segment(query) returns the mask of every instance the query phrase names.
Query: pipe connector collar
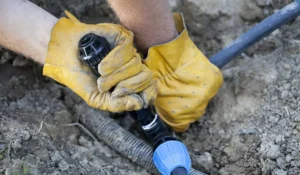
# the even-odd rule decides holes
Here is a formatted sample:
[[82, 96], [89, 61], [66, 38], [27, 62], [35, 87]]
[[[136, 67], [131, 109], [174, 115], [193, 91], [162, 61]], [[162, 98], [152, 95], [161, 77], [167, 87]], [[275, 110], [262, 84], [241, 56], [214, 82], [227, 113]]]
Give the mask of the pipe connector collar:
[[185, 168], [188, 174], [190, 174], [191, 164], [191, 160], [187, 149], [185, 145], [182, 143], [178, 141], [167, 141], [158, 146], [155, 150], [153, 155], [153, 159], [154, 163], [158, 170], [162, 175], [171, 175], [173, 171], [177, 168]]

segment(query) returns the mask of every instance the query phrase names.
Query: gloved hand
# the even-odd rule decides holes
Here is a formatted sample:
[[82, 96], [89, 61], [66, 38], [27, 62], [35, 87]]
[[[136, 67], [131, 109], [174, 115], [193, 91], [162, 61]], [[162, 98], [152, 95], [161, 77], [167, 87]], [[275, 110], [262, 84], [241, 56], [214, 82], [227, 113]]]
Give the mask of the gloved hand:
[[[141, 61], [141, 56], [137, 52], [133, 45], [133, 33], [121, 26], [116, 24], [99, 24], [95, 25], [82, 23], [68, 12], [66, 12], [67, 18], [61, 18], [57, 23], [52, 30], [51, 38], [49, 43], [46, 61], [43, 70], [43, 74], [53, 79], [62, 84], [66, 85], [76, 93], [92, 107], [113, 112], [118, 112], [136, 110], [140, 109], [144, 106], [146, 107], [150, 101], [156, 97], [156, 82], [153, 78], [153, 74]], [[90, 32], [106, 38], [113, 48], [111, 52], [102, 60], [98, 67], [101, 78], [96, 77], [90, 68], [80, 61], [78, 54], [78, 43], [81, 37]], [[115, 86], [113, 92], [108, 91]]]
[[154, 73], [154, 76], [157, 80], [158, 95], [154, 103], [158, 114], [172, 129], [178, 132], [183, 132], [187, 130], [190, 124], [194, 122], [203, 115], [209, 102], [217, 93], [223, 82], [223, 78], [219, 69], [211, 63], [209, 61], [197, 48], [190, 38], [186, 29], [183, 18], [179, 13], [174, 14], [174, 19], [179, 36], [171, 42], [164, 44], [151, 47], [148, 51], [148, 55], [145, 63], [150, 70]]

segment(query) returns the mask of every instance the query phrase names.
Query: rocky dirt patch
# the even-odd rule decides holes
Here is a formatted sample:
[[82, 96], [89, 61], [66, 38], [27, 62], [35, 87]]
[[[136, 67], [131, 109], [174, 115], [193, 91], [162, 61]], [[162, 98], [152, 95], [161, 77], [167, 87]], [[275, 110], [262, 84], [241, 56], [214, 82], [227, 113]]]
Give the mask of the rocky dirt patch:
[[[295, 175], [300, 173], [300, 106], [300, 48], [299, 19], [278, 30], [247, 51], [240, 57], [222, 70], [225, 78], [225, 82], [220, 92], [210, 105], [206, 115], [197, 122], [185, 133], [179, 135], [189, 148], [192, 157], [196, 160], [195, 167], [210, 174], [228, 175], [233, 174], [250, 174]], [[41, 66], [9, 51], [0, 49], [0, 174], [97, 174], [148, 174], [146, 171], [125, 159], [104, 144], [93, 139], [79, 127], [70, 126], [66, 125], [77, 122], [77, 115], [71, 107], [82, 102], [75, 94], [66, 88], [41, 75]], [[171, 0], [173, 10], [183, 12], [190, 32], [197, 45], [206, 55], [210, 56], [233, 41], [237, 37], [256, 23], [292, 1], [288, 0], [258, 0], [254, 1], [240, 0], [210, 1], [198, 0], [191, 0], [185, 1]], [[45, 1], [35, 0], [33, 1], [58, 17], [63, 15], [63, 10], [67, 9], [73, 12], [82, 20], [86, 22], [117, 22], [117, 19], [104, 1], [63, 0], [49, 0]], [[103, 111], [103, 115], [109, 115], [114, 117], [118, 123], [138, 136], [139, 132], [131, 119], [123, 114], [114, 115]]]

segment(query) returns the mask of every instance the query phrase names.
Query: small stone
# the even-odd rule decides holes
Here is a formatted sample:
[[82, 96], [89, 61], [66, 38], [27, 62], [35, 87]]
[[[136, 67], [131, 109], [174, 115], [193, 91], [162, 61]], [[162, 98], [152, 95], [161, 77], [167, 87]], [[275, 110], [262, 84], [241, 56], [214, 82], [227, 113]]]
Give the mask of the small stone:
[[284, 87], [285, 90], [290, 90], [291, 88], [291, 84], [285, 84]]
[[293, 96], [296, 97], [300, 97], [300, 92], [296, 91], [293, 91]]
[[300, 116], [296, 116], [298, 117], [295, 117], [294, 121], [299, 122], [300, 120]]
[[298, 128], [295, 129], [291, 132], [295, 135], [299, 133], [300, 132], [296, 129]]
[[284, 64], [283, 67], [286, 71], [290, 70], [291, 68], [292, 67], [288, 64]]
[[292, 161], [291, 162], [291, 166], [298, 167], [300, 167], [300, 161], [296, 159]]
[[19, 139], [17, 139], [13, 141], [12, 144], [12, 148], [17, 149], [21, 148], [21, 140]]
[[285, 118], [283, 119], [281, 119], [278, 123], [278, 125], [282, 126], [286, 126], [288, 122], [289, 121]]
[[277, 166], [281, 168], [281, 169], [285, 169], [286, 168], [285, 165], [286, 162], [285, 161], [282, 157], [279, 157], [277, 160]]
[[19, 55], [14, 59], [13, 64], [13, 66], [18, 67], [24, 67], [28, 65], [29, 64], [29, 60], [24, 58], [25, 57], [23, 57]]
[[66, 161], [62, 160], [61, 160], [58, 165], [59, 169], [63, 171], [65, 171], [69, 170], [70, 166], [69, 165]]
[[51, 154], [51, 159], [53, 162], [57, 162], [61, 160], [62, 158], [58, 151], [56, 151], [52, 156]]
[[291, 74], [286, 74], [285, 78], [288, 79], [290, 79], [292, 77]]
[[286, 162], [291, 162], [292, 158], [291, 155], [287, 155], [286, 158]]
[[262, 164], [262, 174], [271, 174], [271, 172], [275, 169], [277, 165], [275, 164], [277, 163], [269, 159], [266, 159]]
[[280, 135], [278, 135], [277, 137], [276, 135], [275, 142], [277, 144], [279, 144], [285, 141], [284, 136]]
[[288, 97], [289, 93], [287, 90], [284, 90], [281, 94], [281, 98], [283, 99], [287, 97]]
[[272, 175], [287, 175], [287, 172], [281, 169], [275, 169], [272, 173]]
[[88, 160], [86, 158], [82, 158], [84, 159], [79, 162], [81, 165], [85, 165], [88, 164]]
[[269, 121], [274, 124], [278, 122], [279, 120], [279, 118], [274, 116], [270, 116]]
[[250, 21], [254, 20], [258, 18], [259, 19], [263, 18], [263, 10], [259, 7], [258, 7], [256, 3], [252, 1], [245, 1], [243, 8], [240, 13], [241, 18], [243, 18], [245, 20]]
[[214, 162], [210, 153], [206, 152], [203, 155], [199, 156], [198, 156], [194, 159], [198, 162], [196, 163], [203, 168], [208, 171], [212, 169], [211, 168], [214, 166]]
[[261, 153], [264, 158], [274, 159], [278, 158], [280, 154], [280, 150], [278, 145], [276, 145], [271, 142], [264, 143], [264, 141], [261, 145], [260, 150]]
[[29, 132], [26, 130], [22, 130], [20, 133], [21, 139], [26, 141], [29, 140], [30, 136], [31, 136]]
[[290, 137], [292, 133], [290, 132], [292, 131], [287, 131], [283, 134], [285, 134], [285, 137]]
[[39, 157], [40, 160], [45, 161], [49, 160], [49, 155], [47, 151], [43, 149], [39, 149], [35, 151], [34, 154], [38, 157]]
[[0, 59], [0, 64], [3, 64], [13, 59], [13, 58], [9, 52], [5, 52]]
[[81, 146], [88, 147], [89, 148], [93, 146], [92, 142], [91, 142], [83, 136], [80, 136], [79, 140], [78, 138], [78, 141]]

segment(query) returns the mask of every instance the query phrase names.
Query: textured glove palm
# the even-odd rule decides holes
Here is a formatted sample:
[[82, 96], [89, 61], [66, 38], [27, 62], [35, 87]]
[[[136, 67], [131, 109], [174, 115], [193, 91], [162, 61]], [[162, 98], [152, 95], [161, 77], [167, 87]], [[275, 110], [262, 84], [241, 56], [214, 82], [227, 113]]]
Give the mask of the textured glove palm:
[[[80, 96], [92, 107], [113, 112], [120, 112], [140, 109], [156, 97], [156, 83], [151, 72], [141, 61], [141, 56], [137, 52], [133, 45], [133, 33], [121, 26], [116, 24], [85, 24], [80, 22], [68, 12], [66, 12], [67, 18], [61, 18], [53, 28], [48, 48], [48, 52], [45, 64], [43, 70], [44, 75], [52, 78], [58, 82], [67, 86]], [[101, 78], [96, 77], [90, 68], [80, 61], [78, 57], [78, 43], [81, 37], [90, 32], [105, 37], [111, 45], [113, 49], [101, 62], [98, 67]], [[113, 87], [115, 87], [113, 92], [108, 91]]]
[[184, 23], [183, 18], [180, 14], [174, 14], [174, 19], [177, 29], [180, 34], [176, 39], [168, 43], [151, 47], [148, 52], [148, 56], [145, 63], [150, 70], [154, 73], [154, 77], [157, 78], [157, 82], [158, 94], [155, 103], [156, 111], [162, 119], [176, 131], [181, 132], [185, 131], [191, 123], [195, 121], [203, 115], [209, 102], [217, 93], [223, 82], [223, 78], [221, 72], [217, 67], [210, 63], [208, 59], [197, 48], [192, 41], [189, 36]]

